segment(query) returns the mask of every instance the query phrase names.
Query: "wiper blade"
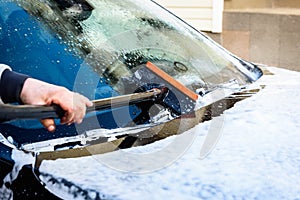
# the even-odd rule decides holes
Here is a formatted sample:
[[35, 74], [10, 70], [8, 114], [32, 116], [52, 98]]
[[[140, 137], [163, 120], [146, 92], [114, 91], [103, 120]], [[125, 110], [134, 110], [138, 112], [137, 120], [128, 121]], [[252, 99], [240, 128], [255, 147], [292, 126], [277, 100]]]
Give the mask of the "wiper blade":
[[212, 86], [209, 86], [206, 88], [203, 87], [196, 90], [196, 93], [203, 97], [204, 96], [209, 93], [218, 89], [240, 89], [243, 87], [239, 85], [237, 80], [236, 79], [232, 79], [227, 82], [226, 82]]

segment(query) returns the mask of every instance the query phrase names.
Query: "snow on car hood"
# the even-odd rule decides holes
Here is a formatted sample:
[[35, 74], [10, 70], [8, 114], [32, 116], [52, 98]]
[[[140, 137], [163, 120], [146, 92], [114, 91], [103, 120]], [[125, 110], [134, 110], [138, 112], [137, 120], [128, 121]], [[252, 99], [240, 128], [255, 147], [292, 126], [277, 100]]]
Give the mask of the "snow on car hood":
[[[83, 158], [62, 159], [54, 161], [43, 161], [40, 171], [51, 174], [57, 178], [63, 178], [89, 191], [97, 192], [106, 197], [117, 199], [231, 199], [296, 199], [300, 197], [299, 179], [300, 175], [300, 164], [299, 160], [300, 150], [299, 130], [300, 108], [299, 104], [300, 92], [300, 73], [276, 68], [267, 68], [275, 74], [263, 76], [256, 84], [267, 86], [257, 94], [245, 100], [239, 102], [232, 108], [228, 110], [221, 116], [200, 124], [179, 136], [173, 136], [149, 145], [124, 150], [120, 150], [124, 154], [116, 152]], [[223, 122], [219, 129], [222, 134], [213, 151], [204, 158], [200, 159], [200, 152], [205, 138], [210, 134], [217, 120]], [[187, 138], [192, 141], [190, 146], [181, 149], [182, 154], [168, 164], [163, 162], [175, 151], [179, 148], [169, 148], [178, 137], [182, 141]], [[152, 156], [152, 162], [123, 155], [135, 155], [136, 158], [151, 154], [155, 155], [158, 152], [165, 152], [156, 156]], [[153, 171], [143, 171], [145, 164], [153, 163]], [[120, 170], [126, 165], [131, 166], [129, 171]], [[159, 169], [157, 163], [162, 163]], [[61, 194], [62, 198], [67, 194]]]

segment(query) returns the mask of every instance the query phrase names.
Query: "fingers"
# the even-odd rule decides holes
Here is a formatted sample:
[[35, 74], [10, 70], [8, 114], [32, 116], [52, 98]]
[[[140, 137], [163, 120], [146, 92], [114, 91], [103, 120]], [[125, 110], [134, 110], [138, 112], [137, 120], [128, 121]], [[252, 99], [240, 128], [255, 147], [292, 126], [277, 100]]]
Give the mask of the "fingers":
[[65, 116], [61, 118], [61, 123], [64, 124], [78, 123], [79, 124], [81, 123], [86, 113], [86, 107], [92, 106], [93, 104], [90, 100], [83, 96], [77, 93], [72, 93], [73, 97], [71, 103], [70, 101], [68, 105], [61, 105], [64, 110], [66, 110]]
[[43, 119], [42, 118], [41, 123], [47, 130], [51, 132], [55, 131], [56, 125], [55, 127], [55, 123], [53, 119]]
[[66, 124], [70, 125], [70, 124], [74, 123], [75, 119], [74, 121], [74, 113], [72, 112], [66, 112], [64, 116], [61, 118], [60, 123], [62, 124]]
[[[61, 124], [81, 123], [86, 113], [86, 107], [92, 106], [93, 104], [89, 99], [77, 93], [71, 92], [67, 88], [51, 84], [32, 78], [28, 78], [25, 82], [22, 90], [20, 96], [24, 104], [39, 105], [50, 105], [54, 104], [58, 105], [65, 111], [65, 115], [61, 119]], [[52, 119], [44, 119], [40, 122], [50, 131], [54, 131], [55, 127], [54, 120]]]

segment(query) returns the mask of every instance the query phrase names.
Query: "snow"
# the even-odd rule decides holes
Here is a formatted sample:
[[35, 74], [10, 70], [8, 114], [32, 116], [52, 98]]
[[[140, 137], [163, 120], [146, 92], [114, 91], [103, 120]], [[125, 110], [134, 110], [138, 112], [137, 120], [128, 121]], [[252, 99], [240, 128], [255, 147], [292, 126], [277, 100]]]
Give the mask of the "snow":
[[[267, 69], [275, 75], [265, 75], [255, 84], [266, 85], [264, 89], [250, 98], [240, 101], [232, 108], [228, 110], [221, 116], [200, 124], [179, 136], [173, 136], [146, 146], [138, 147], [105, 154], [79, 158], [61, 159], [54, 161], [43, 161], [40, 170], [59, 178], [63, 178], [88, 191], [96, 191], [105, 197], [116, 199], [260, 199], [300, 199], [300, 122], [300, 73], [277, 68], [270, 67]], [[203, 144], [208, 138], [215, 142], [212, 151], [204, 157], [200, 157], [200, 152], [205, 151], [207, 147]], [[91, 195], [95, 197], [95, 192]], [[65, 194], [60, 194], [63, 198]]]

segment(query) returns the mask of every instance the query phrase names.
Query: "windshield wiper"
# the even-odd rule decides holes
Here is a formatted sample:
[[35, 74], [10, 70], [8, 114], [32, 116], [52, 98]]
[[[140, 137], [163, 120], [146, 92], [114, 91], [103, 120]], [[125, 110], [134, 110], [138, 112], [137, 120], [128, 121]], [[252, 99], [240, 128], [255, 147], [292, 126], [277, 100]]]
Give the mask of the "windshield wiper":
[[207, 95], [207, 94], [219, 89], [239, 89], [243, 88], [239, 85], [237, 80], [236, 79], [232, 79], [227, 82], [226, 82], [212, 86], [208, 86], [208, 85], [205, 87], [200, 88], [196, 90], [196, 93], [203, 97], [203, 96]]

